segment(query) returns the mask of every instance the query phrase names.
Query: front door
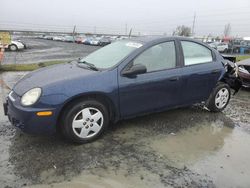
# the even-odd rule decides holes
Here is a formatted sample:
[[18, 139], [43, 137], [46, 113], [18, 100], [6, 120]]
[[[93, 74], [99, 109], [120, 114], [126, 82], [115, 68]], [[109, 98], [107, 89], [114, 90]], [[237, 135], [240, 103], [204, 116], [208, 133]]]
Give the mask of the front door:
[[176, 46], [174, 41], [168, 41], [153, 46], [149, 48], [136, 57], [136, 58], [126, 66], [130, 67], [131, 65], [140, 64], [145, 65], [147, 69], [147, 72], [143, 74], [140, 74], [134, 77], [119, 76], [119, 85], [120, 107], [120, 113], [122, 118], [133, 116], [139, 114], [152, 112], [161, 110], [161, 109], [179, 105], [179, 99], [181, 88], [181, 69], [176, 67], [177, 61]]

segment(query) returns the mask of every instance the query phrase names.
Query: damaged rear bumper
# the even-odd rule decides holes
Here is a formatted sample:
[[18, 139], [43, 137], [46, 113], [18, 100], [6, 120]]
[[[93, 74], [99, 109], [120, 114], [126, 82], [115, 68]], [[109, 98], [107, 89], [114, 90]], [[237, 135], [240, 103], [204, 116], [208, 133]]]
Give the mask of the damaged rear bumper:
[[239, 69], [237, 64], [229, 61], [227, 59], [224, 63], [223, 61], [224, 67], [225, 65], [226, 72], [223, 77], [221, 81], [222, 81], [228, 84], [230, 87], [231, 88], [235, 91], [234, 94], [235, 94], [239, 91], [242, 86], [242, 81], [240, 77], [239, 76]]

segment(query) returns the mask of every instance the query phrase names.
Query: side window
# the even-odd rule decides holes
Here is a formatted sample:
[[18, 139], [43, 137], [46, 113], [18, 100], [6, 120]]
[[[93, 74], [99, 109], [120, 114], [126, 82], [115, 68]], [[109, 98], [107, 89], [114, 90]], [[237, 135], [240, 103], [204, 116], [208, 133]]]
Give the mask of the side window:
[[170, 41], [172, 42], [165, 42], [151, 47], [143, 52], [137, 57], [134, 59], [133, 64], [141, 64], [146, 66], [147, 70], [147, 72], [149, 72], [166, 69], [170, 68], [174, 68], [176, 65], [176, 58], [175, 45], [174, 41]]
[[181, 43], [184, 55], [184, 61], [185, 65], [191, 65], [205, 63], [212, 62], [212, 54], [211, 50], [204, 46], [194, 42], [185, 41], [181, 41]]

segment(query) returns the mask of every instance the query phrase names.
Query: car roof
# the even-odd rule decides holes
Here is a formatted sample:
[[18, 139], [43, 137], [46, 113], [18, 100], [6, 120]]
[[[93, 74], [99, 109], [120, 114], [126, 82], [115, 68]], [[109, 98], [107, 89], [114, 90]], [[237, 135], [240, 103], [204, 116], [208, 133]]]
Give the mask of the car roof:
[[164, 40], [172, 40], [177, 39], [182, 40], [186, 40], [202, 43], [202, 42], [188, 37], [174, 36], [142, 36], [144, 37], [139, 37], [131, 38], [127, 39], [127, 40], [143, 43], [150, 43], [155, 41]]

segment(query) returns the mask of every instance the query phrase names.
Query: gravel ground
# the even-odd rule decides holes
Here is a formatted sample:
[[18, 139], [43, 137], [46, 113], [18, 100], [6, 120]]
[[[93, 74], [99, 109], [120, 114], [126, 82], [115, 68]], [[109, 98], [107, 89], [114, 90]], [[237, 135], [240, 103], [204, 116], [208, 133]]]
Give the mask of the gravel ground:
[[14, 52], [6, 51], [4, 57], [3, 64], [16, 64], [33, 63], [37, 63], [46, 61], [57, 60], [61, 60], [66, 61], [76, 59], [80, 57], [83, 57], [96, 50], [100, 48], [101, 47], [94, 46], [90, 46], [81, 44], [71, 43], [56, 41], [42, 39], [24, 38], [20, 38], [20, 40], [24, 42], [27, 45], [28, 49], [25, 49], [20, 51]]
[[[237, 95], [233, 97], [229, 105], [223, 113], [211, 113], [199, 107], [195, 107], [173, 110], [121, 122], [111, 126], [103, 136], [95, 142], [83, 145], [73, 145], [58, 137], [42, 137], [26, 135], [12, 127], [3, 113], [1, 107], [0, 124], [0, 187], [89, 187], [112, 187], [116, 188], [135, 187], [250, 187], [250, 163], [249, 157], [250, 153], [250, 113], [249, 109], [250, 103], [250, 90], [241, 90]], [[8, 90], [7, 85], [12, 86], [24, 73], [6, 73], [1, 75], [2, 79], [1, 99], [5, 96]]]

